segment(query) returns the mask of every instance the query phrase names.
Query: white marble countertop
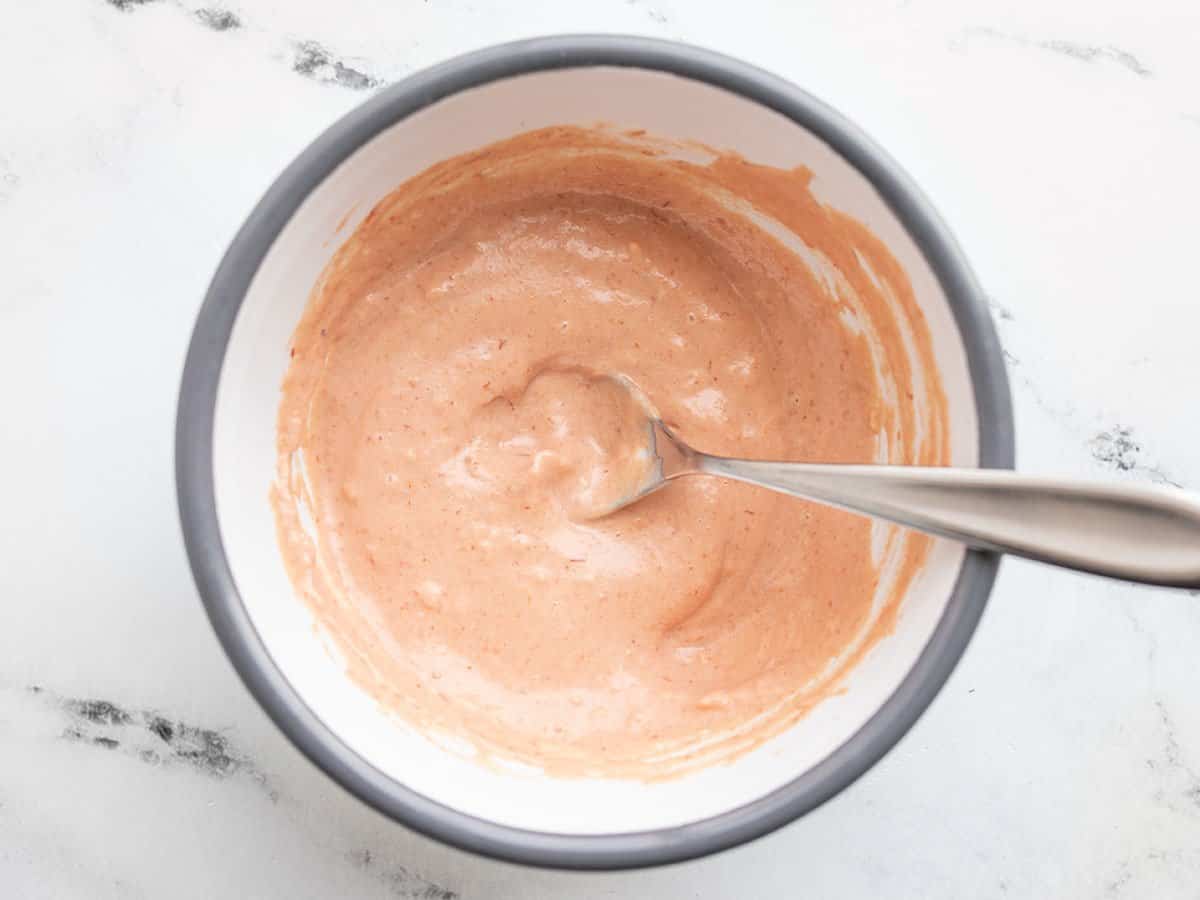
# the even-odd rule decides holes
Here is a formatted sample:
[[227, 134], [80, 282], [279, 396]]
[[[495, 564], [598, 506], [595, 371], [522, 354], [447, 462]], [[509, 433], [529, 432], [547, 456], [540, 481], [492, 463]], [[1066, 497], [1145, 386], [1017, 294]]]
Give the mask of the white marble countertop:
[[856, 785], [805, 819], [749, 846], [689, 865], [625, 874], [543, 873], [472, 857], [409, 833], [350, 798], [286, 743], [239, 683], [206, 622], [183, 555], [173, 496], [173, 416], [184, 349], [209, 277], [232, 234], [266, 185], [312, 137], [380, 84], [467, 49], [517, 37], [561, 31], [625, 31], [707, 44], [777, 71], [837, 106], [885, 145], [923, 186], [959, 236], [990, 295], [1013, 378], [1022, 469], [1199, 486], [1200, 256], [1200, 5], [1194, 0], [860, 0], [700, 2], [689, 0], [426, 0], [239, 0], [200, 9], [200, 0], [63, 0], [9, 4], [0, 27], [0, 381], [2, 385], [0, 563], [0, 894], [9, 897], [495, 898], [1064, 897], [1196, 898], [1200, 877], [1200, 598], [1006, 562], [978, 636], [946, 688], [906, 739]]

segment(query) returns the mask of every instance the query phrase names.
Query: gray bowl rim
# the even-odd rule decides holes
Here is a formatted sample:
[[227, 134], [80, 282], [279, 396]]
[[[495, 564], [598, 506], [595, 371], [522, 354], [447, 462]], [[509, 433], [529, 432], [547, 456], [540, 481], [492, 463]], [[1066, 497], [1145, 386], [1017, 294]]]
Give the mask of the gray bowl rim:
[[285, 735], [323, 771], [353, 795], [407, 827], [467, 851], [522, 864], [565, 869], [624, 869], [667, 864], [714, 853], [760, 837], [810, 812], [851, 784], [889, 751], [925, 711], [960, 659], [986, 606], [1000, 560], [996, 554], [976, 551], [966, 553], [948, 604], [930, 640], [907, 675], [869, 721], [824, 760], [777, 789], [742, 806], [699, 821], [662, 829], [614, 834], [556, 834], [516, 828], [472, 816], [432, 800], [377, 770], [352, 750], [309, 709], [272, 660], [239, 595], [222, 544], [214, 493], [213, 432], [216, 398], [226, 347], [247, 288], [274, 240], [308, 195], [344, 160], [374, 136], [412, 114], [454, 94], [494, 81], [539, 71], [584, 67], [625, 67], [660, 71], [716, 86], [774, 110], [812, 132], [866, 176], [920, 248], [944, 290], [964, 346], [979, 417], [978, 440], [982, 467], [1013, 468], [1014, 430], [1009, 385], [997, 336], [984, 296], [954, 238], [912, 181], [882, 149], [835, 110], [787, 81], [741, 61], [705, 49], [663, 40], [619, 35], [563, 35], [517, 41], [470, 52], [410, 76], [378, 93], [331, 126], [291, 163], [265, 193], [234, 238], [212, 280], [195, 325], [182, 376], [176, 424], [176, 483], [182, 531], [194, 578], [214, 630], [246, 687]]

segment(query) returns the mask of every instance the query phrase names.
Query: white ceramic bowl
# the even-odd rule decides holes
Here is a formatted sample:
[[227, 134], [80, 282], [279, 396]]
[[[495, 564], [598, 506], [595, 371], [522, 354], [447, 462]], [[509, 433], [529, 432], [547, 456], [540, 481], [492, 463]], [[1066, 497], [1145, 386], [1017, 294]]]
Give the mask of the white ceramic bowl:
[[444, 751], [387, 714], [353, 684], [317, 632], [307, 607], [294, 596], [280, 559], [267, 495], [275, 457], [274, 424], [290, 339], [315, 279], [344, 236], [387, 192], [433, 163], [523, 131], [554, 124], [605, 122], [670, 138], [693, 139], [774, 166], [811, 168], [817, 197], [868, 224], [906, 268], [929, 327], [949, 403], [953, 464], [1012, 467], [1013, 441], [1009, 393], [998, 345], [982, 296], [954, 242], [919, 193], [879, 148], [835, 112], [790, 84], [733, 60], [682, 45], [624, 37], [561, 37], [504, 45], [456, 59], [384, 90], [326, 132], [283, 173], [251, 214], [220, 265], [198, 320], [183, 378], [177, 429], [177, 480], [184, 533], [195, 577], [219, 637], [250, 690], [287, 735], [327, 773], [358, 796], [406, 825], [468, 849], [523, 862], [560, 867], [620, 867], [655, 864], [708, 853], [760, 835], [814, 808], [860, 775], [893, 745], [929, 703], [960, 656], [983, 610], [998, 559], [940, 541], [905, 599], [895, 630], [854, 669], [843, 693], [826, 701], [780, 736], [734, 762], [663, 783], [569, 780], [491, 770]]

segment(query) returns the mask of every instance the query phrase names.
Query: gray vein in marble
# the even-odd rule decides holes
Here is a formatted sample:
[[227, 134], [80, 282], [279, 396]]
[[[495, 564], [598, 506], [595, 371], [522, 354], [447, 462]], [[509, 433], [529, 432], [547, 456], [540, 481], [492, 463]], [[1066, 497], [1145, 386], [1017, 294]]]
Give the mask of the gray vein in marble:
[[[1090, 434], [1086, 439], [1086, 447], [1092, 459], [1116, 472], [1143, 478], [1157, 484], [1180, 488], [1183, 484], [1157, 464], [1145, 461], [1143, 444], [1135, 439], [1133, 426], [1117, 423]], [[1021, 361], [1008, 347], [1009, 342], [1004, 332], [1017, 321], [1011, 310], [989, 295], [988, 301], [1000, 333], [1002, 351], [1010, 377], [1015, 385], [1024, 390], [1039, 407], [1076, 434], [1082, 430], [1076, 421], [1078, 415], [1074, 405], [1063, 406], [1050, 401], [1036, 382], [1023, 371]]]
[[[131, 723], [132, 717], [124, 710], [107, 701], [74, 699], [60, 699], [61, 707], [75, 718], [81, 719], [96, 725], [123, 726]], [[44, 693], [40, 689], [34, 688], [33, 693]]]
[[103, 699], [63, 697], [36, 686], [30, 686], [29, 692], [60, 711], [65, 719], [61, 739], [120, 753], [148, 764], [166, 767], [183, 766], [217, 779], [244, 777], [259, 785], [274, 803], [279, 797], [268, 779], [245, 753], [218, 730], [196, 726], [174, 719], [152, 710], [125, 708]]
[[1129, 52], [1113, 46], [1097, 46], [1061, 40], [1036, 42], [1035, 46], [1085, 62], [1110, 61], [1127, 69], [1137, 75], [1144, 77], [1152, 75], [1151, 70], [1135, 56]]
[[1133, 878], [1133, 873], [1129, 861], [1126, 860], [1119, 863], [1115, 876], [1108, 881], [1105, 886], [1105, 893], [1110, 896], [1115, 896], [1121, 893], [1125, 887]]
[[231, 11], [218, 8], [199, 8], [194, 13], [195, 18], [209, 28], [215, 31], [227, 31], [242, 28], [242, 23], [239, 17]]
[[1060, 39], [1034, 39], [988, 27], [972, 27], [966, 29], [949, 43], [953, 49], [961, 49], [974, 38], [984, 38], [1054, 53], [1085, 63], [1108, 63], [1116, 65], [1140, 77], [1151, 77], [1154, 73], [1143, 61], [1128, 51], [1112, 45], [1098, 45]]
[[1043, 393], [1040, 387], [1023, 371], [1021, 358], [1010, 350], [1009, 343], [1005, 338], [1005, 327], [1015, 322], [1015, 317], [1011, 310], [989, 296], [987, 300], [997, 322], [1002, 354], [1006, 362], [1009, 376], [1014, 384], [1025, 389], [1039, 407], [1061, 421], [1071, 420], [1077, 412], [1072, 405], [1060, 406], [1052, 403]]
[[1145, 876], [1148, 864], [1160, 871], [1172, 869], [1181, 870], [1189, 867], [1188, 856], [1178, 850], [1150, 849], [1141, 854], [1127, 857], [1120, 860], [1104, 884], [1105, 897], [1133, 896], [1140, 898], [1151, 896], [1145, 890], [1135, 891], [1128, 889], [1130, 884]]
[[988, 304], [999, 320], [1004, 321], [1014, 321], [1015, 317], [1011, 310], [994, 298], [989, 296], [988, 299]]
[[356, 90], [364, 90], [376, 87], [381, 83], [377, 78], [351, 66], [334, 56], [316, 41], [301, 41], [294, 46], [295, 53], [292, 65], [294, 71], [304, 76], [326, 84], [332, 84]]
[[[1153, 795], [1153, 801], [1173, 814], [1194, 818], [1200, 817], [1200, 772], [1188, 760], [1181, 744], [1174, 719], [1166, 703], [1160, 698], [1154, 698], [1154, 704], [1161, 742], [1158, 754], [1145, 760], [1146, 767], [1154, 773], [1158, 786]], [[1146, 896], [1127, 890], [1130, 883], [1144, 875], [1148, 863], [1160, 870], [1166, 867], [1187, 865], [1187, 861], [1177, 850], [1151, 849], [1141, 855], [1120, 859], [1104, 884], [1105, 896]], [[1139, 604], [1144, 601], [1136, 597], [1126, 598], [1123, 609], [1133, 631], [1145, 642], [1147, 667], [1152, 671], [1157, 663], [1158, 639], [1155, 633], [1144, 625], [1138, 615]]]
[[[334, 85], [355, 90], [368, 90], [382, 85], [382, 80], [336, 56], [318, 42], [311, 40], [293, 41], [291, 65], [293, 71], [305, 77], [321, 83]], [[242, 29], [247, 26], [237, 14], [220, 7], [203, 7], [191, 10], [176, 0], [171, 4], [187, 13], [194, 21], [213, 31], [224, 32]], [[104, 0], [111, 6], [122, 12], [129, 12], [135, 8], [167, 0]]]
[[1137, 605], [1143, 602], [1136, 594], [1132, 600], [1127, 600], [1123, 608], [1124, 613], [1129, 622], [1132, 629], [1146, 643], [1146, 662], [1148, 667], [1152, 668], [1156, 662], [1158, 650], [1158, 640], [1155, 633], [1146, 628], [1136, 611]]
[[1159, 485], [1175, 488], [1183, 488], [1184, 484], [1167, 473], [1160, 465], [1142, 461], [1143, 446], [1133, 438], [1133, 427], [1117, 424], [1101, 430], [1088, 439], [1087, 446], [1093, 460], [1119, 473], [1126, 473]]
[[1145, 474], [1152, 482], [1177, 487], [1182, 485], [1167, 476], [1160, 467], [1143, 463], [1140, 458], [1143, 450], [1142, 445], [1134, 439], [1134, 430], [1128, 426], [1117, 424], [1109, 429], [1101, 431], [1089, 440], [1089, 448], [1094, 459], [1118, 471]]
[[1170, 795], [1166, 789], [1160, 788], [1154, 797], [1175, 812], [1188, 812], [1200, 816], [1200, 772], [1188, 762], [1178, 739], [1174, 721], [1165, 703], [1160, 699], [1156, 699], [1155, 703], [1163, 736], [1163, 747], [1160, 759], [1147, 759], [1147, 766], [1154, 770], [1160, 770], [1175, 776], [1179, 782], [1177, 788], [1178, 796]]
[[642, 9], [650, 20], [660, 25], [665, 25], [669, 23], [669, 19], [667, 15], [660, 10], [644, 3], [643, 0], [626, 0], [627, 4], [632, 7]]
[[[287, 809], [289, 800], [280, 797], [273, 783], [237, 743], [219, 730], [183, 721], [154, 709], [131, 707], [106, 699], [64, 695], [35, 684], [22, 689], [0, 683], [0, 698], [18, 698], [39, 708], [45, 715], [45, 724], [57, 740], [159, 769], [188, 770], [222, 783], [248, 783], [262, 791], [274, 805]], [[344, 859], [392, 897], [402, 900], [459, 900], [459, 893], [430, 881], [394, 859], [392, 847], [385, 850], [359, 849], [345, 853]], [[0, 724], [4, 723], [7, 711], [0, 708]], [[6, 801], [0, 795], [0, 811]], [[5, 849], [0, 846], [0, 863]], [[8, 896], [0, 889], [0, 897]]]
[[372, 851], [364, 849], [348, 853], [346, 857], [351, 864], [367, 873], [387, 886], [391, 895], [404, 900], [458, 900], [458, 893], [430, 882], [413, 873], [405, 866], [392, 863], [382, 863]]
[[[187, 13], [198, 23], [212, 30], [221, 32], [235, 30], [243, 27], [243, 21], [234, 12], [218, 7], [203, 7], [192, 10], [178, 0], [173, 0], [171, 5]], [[129, 12], [136, 8], [166, 1], [164, 0], [104, 0], [111, 6], [122, 12]]]

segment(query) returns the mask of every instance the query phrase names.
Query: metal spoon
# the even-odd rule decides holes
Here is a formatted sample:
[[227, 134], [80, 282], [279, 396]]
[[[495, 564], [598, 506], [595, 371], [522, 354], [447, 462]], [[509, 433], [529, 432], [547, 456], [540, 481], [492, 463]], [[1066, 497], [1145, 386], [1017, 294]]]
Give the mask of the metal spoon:
[[1200, 496], [1192, 492], [1149, 485], [1110, 484], [1024, 475], [1007, 470], [754, 461], [726, 458], [698, 452], [676, 437], [660, 419], [649, 417], [648, 471], [639, 486], [607, 511], [615, 512], [666, 486], [673, 479], [691, 475], [716, 475], [872, 516], [982, 549], [1004, 552], [1068, 568], [1149, 584], [1200, 588]]

